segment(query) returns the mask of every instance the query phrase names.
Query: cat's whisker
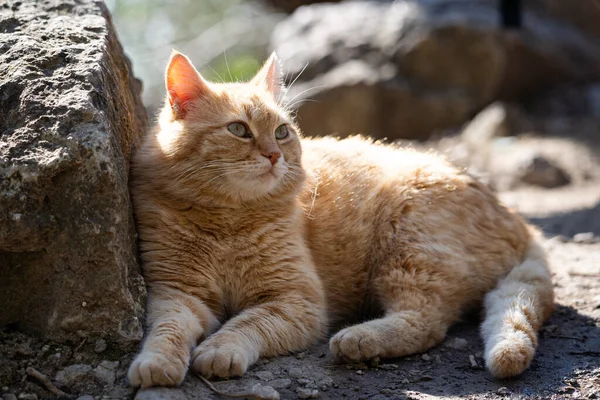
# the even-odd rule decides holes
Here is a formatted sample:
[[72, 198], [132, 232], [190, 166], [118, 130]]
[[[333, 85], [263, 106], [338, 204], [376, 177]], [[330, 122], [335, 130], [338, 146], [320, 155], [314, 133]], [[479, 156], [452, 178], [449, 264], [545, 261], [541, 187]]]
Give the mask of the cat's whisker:
[[300, 72], [298, 74], [290, 84], [288, 87], [288, 91], [291, 90], [291, 89], [296, 81], [297, 81], [306, 69], [308, 67], [309, 63], [307, 62]]
[[321, 102], [319, 100], [311, 99], [301, 99], [287, 106], [291, 109], [295, 108], [293, 107], [307, 102], [312, 102], [317, 103]]
[[308, 88], [298, 93], [292, 98], [287, 102], [286, 107], [285, 105], [286, 110], [288, 110], [290, 106], [288, 105], [291, 103], [300, 96], [312, 90], [320, 89], [329, 87], [327, 86], [329, 85], [320, 85], [309, 88]]
[[224, 58], [227, 70], [229, 74], [231, 82], [238, 81], [234, 79], [231, 72], [228, 62], [228, 61], [226, 53], [226, 49], [224, 52]]
[[216, 76], [220, 79], [220, 82], [218, 83], [225, 83], [225, 81], [216, 71], [212, 66], [209, 65], [211, 64], [206, 64], [207, 67], [211, 69]]

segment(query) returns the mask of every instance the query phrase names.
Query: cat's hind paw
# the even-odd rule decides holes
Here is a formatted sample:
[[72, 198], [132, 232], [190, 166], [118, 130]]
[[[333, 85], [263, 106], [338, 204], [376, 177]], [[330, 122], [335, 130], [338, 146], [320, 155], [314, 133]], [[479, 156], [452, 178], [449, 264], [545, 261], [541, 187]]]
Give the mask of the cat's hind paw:
[[194, 371], [208, 378], [214, 377], [225, 378], [242, 376], [249, 367], [250, 362], [245, 350], [239, 346], [232, 344], [225, 344], [221, 346], [216, 346], [201, 344], [192, 353], [192, 367]]
[[160, 353], [146, 351], [139, 354], [135, 359], [131, 365], [128, 372], [128, 380], [131, 386], [145, 388], [156, 386], [177, 386], [184, 380], [187, 370], [187, 365], [181, 361], [172, 357], [169, 357]]
[[342, 330], [335, 335], [330, 341], [330, 350], [335, 357], [341, 359], [352, 362], [365, 361], [370, 360], [380, 355], [380, 347], [375, 332], [363, 325], [356, 325]]

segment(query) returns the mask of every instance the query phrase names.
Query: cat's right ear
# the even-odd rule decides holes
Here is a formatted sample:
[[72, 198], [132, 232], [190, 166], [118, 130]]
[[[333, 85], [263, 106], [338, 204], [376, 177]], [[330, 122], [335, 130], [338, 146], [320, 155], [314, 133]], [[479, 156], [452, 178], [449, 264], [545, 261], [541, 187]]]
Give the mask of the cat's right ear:
[[208, 93], [209, 89], [207, 82], [203, 79], [187, 57], [179, 52], [173, 51], [167, 67], [166, 76], [166, 86], [168, 95], [168, 99], [175, 119], [183, 118], [186, 114], [190, 103]]

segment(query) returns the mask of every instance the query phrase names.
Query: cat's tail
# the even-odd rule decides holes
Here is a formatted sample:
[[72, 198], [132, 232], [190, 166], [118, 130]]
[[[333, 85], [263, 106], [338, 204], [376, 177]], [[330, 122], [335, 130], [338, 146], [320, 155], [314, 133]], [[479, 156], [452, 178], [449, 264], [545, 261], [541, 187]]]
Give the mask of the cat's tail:
[[528, 368], [533, 358], [537, 345], [539, 328], [550, 315], [553, 307], [553, 288], [544, 250], [540, 246], [539, 241], [536, 234], [532, 239], [523, 262], [512, 270], [506, 277], [499, 281], [497, 287], [485, 296], [485, 319], [482, 325], [481, 330], [485, 346], [485, 365], [496, 378], [504, 378], [518, 375]]

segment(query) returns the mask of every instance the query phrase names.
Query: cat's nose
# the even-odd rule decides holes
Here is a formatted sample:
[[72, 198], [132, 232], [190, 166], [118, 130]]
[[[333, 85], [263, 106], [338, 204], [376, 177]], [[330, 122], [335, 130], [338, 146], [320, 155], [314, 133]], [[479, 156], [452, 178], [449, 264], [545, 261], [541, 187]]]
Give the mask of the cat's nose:
[[264, 157], [265, 157], [269, 159], [271, 163], [271, 165], [275, 165], [278, 160], [281, 156], [281, 153], [278, 151], [269, 151], [271, 152], [261, 153]]

